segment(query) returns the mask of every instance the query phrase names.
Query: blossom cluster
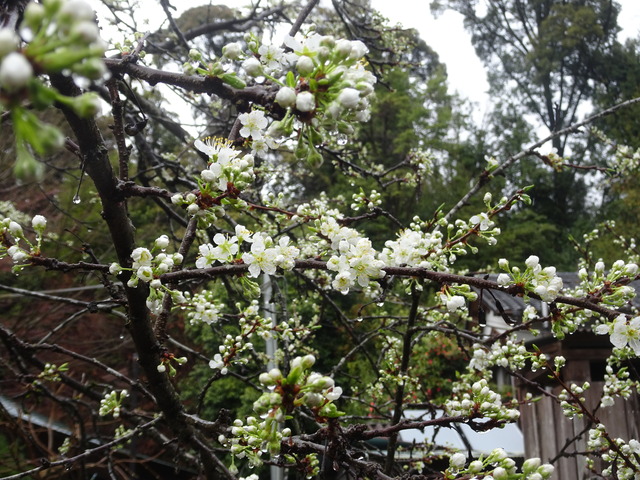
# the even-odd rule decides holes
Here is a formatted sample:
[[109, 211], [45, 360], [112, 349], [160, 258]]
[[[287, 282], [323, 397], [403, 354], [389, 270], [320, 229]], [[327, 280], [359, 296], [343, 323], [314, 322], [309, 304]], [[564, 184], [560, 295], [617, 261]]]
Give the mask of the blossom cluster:
[[592, 126], [591, 131], [602, 143], [611, 147], [613, 151], [613, 155], [607, 155], [606, 157], [608, 166], [615, 172], [625, 176], [637, 172], [640, 165], [640, 149], [634, 149], [627, 145], [618, 144], [608, 137], [600, 130]]
[[164, 352], [160, 357], [160, 363], [156, 366], [158, 373], [163, 373], [168, 372], [169, 377], [176, 377], [177, 371], [173, 365], [174, 363], [178, 366], [186, 364], [188, 360], [187, 357], [177, 357], [171, 353]]
[[522, 343], [510, 338], [503, 343], [497, 342], [491, 345], [490, 350], [477, 343], [473, 345], [473, 352], [469, 368], [481, 371], [496, 366], [517, 370], [525, 368], [527, 360], [531, 362], [534, 371], [542, 367], [546, 359], [546, 355], [535, 352], [528, 352]]
[[566, 389], [562, 391], [558, 394], [558, 398], [560, 401], [560, 406], [565, 416], [571, 419], [575, 417], [581, 418], [584, 413], [582, 408], [587, 398], [583, 396], [584, 392], [591, 387], [590, 382], [585, 382], [581, 385], [573, 384], [570, 385], [568, 390]]
[[608, 272], [603, 261], [596, 262], [592, 271], [590, 272], [584, 267], [579, 270], [578, 275], [581, 281], [580, 290], [575, 292], [576, 295], [585, 294], [596, 296], [605, 304], [616, 306], [622, 306], [634, 298], [636, 294], [635, 289], [631, 286], [626, 284], [629, 279], [633, 280], [638, 273], [638, 265], [635, 263], [627, 263], [621, 260], [617, 260], [612, 265]]
[[351, 209], [355, 211], [359, 211], [360, 209], [373, 210], [382, 203], [381, 194], [374, 189], [368, 195], [361, 189], [360, 193], [353, 194], [352, 199]]
[[616, 368], [615, 372], [611, 365], [607, 365], [606, 368], [604, 377], [605, 383], [603, 387], [603, 394], [601, 400], [601, 405], [604, 407], [608, 407], [613, 406], [615, 402], [614, 397], [618, 396], [625, 399], [629, 398], [633, 391], [638, 389], [638, 382], [630, 379], [630, 375], [627, 367]]
[[383, 278], [385, 274], [382, 269], [385, 265], [383, 261], [378, 258], [378, 254], [373, 248], [370, 240], [361, 236], [356, 230], [348, 227], [340, 226], [335, 217], [326, 217], [317, 221], [318, 233], [330, 242], [331, 249], [337, 253], [331, 256], [327, 263], [327, 269], [337, 272], [332, 283], [333, 288], [345, 294], [357, 283], [360, 287], [367, 287], [371, 279]]
[[466, 308], [466, 301], [475, 301], [477, 298], [477, 294], [471, 290], [470, 286], [464, 284], [462, 285], [450, 285], [444, 286], [438, 294], [438, 297], [440, 301], [446, 308], [448, 312], [452, 313]]
[[518, 408], [509, 408], [503, 404], [500, 394], [492, 390], [486, 379], [480, 379], [470, 384], [463, 378], [459, 382], [454, 385], [452, 398], [447, 400], [446, 404], [446, 409], [449, 414], [453, 416], [458, 415], [472, 416], [478, 414], [483, 417], [511, 422], [519, 419], [519, 412]]
[[267, 391], [254, 403], [253, 408], [260, 418], [248, 417], [245, 422], [237, 418], [228, 436], [221, 435], [218, 440], [230, 449], [235, 458], [247, 458], [253, 466], [262, 465], [262, 454], [268, 452], [274, 456], [280, 452], [282, 440], [292, 435], [289, 428], [279, 429], [279, 425], [295, 408], [306, 407], [312, 411], [318, 421], [324, 421], [328, 418], [337, 417], [344, 414], [338, 411], [334, 403], [342, 395], [342, 389], [334, 384], [333, 378], [310, 371], [316, 360], [313, 354], [294, 358], [290, 364], [289, 372], [286, 376], [277, 368], [261, 374], [259, 378], [260, 382]]
[[[172, 270], [173, 267], [181, 265], [183, 261], [183, 255], [177, 252], [170, 254], [165, 252], [169, 244], [169, 239], [167, 235], [162, 235], [155, 240], [152, 250], [142, 247], [135, 248], [131, 253], [132, 264], [130, 268], [122, 267], [119, 263], [114, 262], [110, 265], [109, 272], [113, 275], [118, 275], [124, 271], [128, 271], [132, 272], [127, 284], [130, 287], [137, 287], [139, 280], [149, 284], [152, 289], [162, 289], [162, 283], [157, 277]], [[154, 255], [154, 251], [159, 253]]]
[[507, 273], [502, 273], [498, 275], [497, 282], [501, 285], [506, 286], [512, 284], [517, 284], [523, 286], [527, 292], [534, 293], [539, 296], [542, 301], [549, 303], [555, 300], [563, 286], [562, 279], [556, 275], [556, 269], [552, 266], [542, 268], [540, 264], [538, 256], [532, 255], [525, 262], [526, 268], [523, 272], [518, 266], [510, 267], [508, 260], [504, 259], [500, 259], [498, 264], [501, 269]]
[[46, 218], [41, 215], [35, 215], [31, 221], [31, 225], [36, 235], [36, 241], [34, 245], [25, 234], [22, 225], [8, 217], [0, 221], [0, 259], [7, 255], [12, 258], [15, 265], [14, 270], [19, 269], [28, 262], [31, 256], [40, 254], [42, 243], [47, 222]]
[[187, 310], [187, 315], [192, 325], [201, 322], [211, 325], [217, 323], [220, 318], [222, 310], [226, 306], [222, 303], [216, 303], [214, 293], [210, 290], [205, 289], [191, 296], [187, 297], [188, 302], [180, 308]]
[[433, 232], [423, 232], [416, 218], [410, 228], [401, 231], [398, 235], [398, 240], [387, 240], [381, 253], [381, 257], [388, 266], [401, 266], [418, 267], [430, 269], [435, 269], [439, 266], [446, 265], [446, 259], [441, 256], [443, 245], [444, 237], [441, 231], [437, 230]]
[[[241, 191], [250, 186], [255, 178], [253, 169], [254, 165], [253, 155], [249, 154], [241, 155], [241, 151], [234, 149], [229, 142], [218, 138], [207, 138], [202, 141], [196, 139], [194, 146], [209, 157], [208, 168], [201, 172], [200, 177], [202, 181], [201, 190], [209, 192], [228, 192], [234, 189]], [[251, 125], [245, 118], [243, 130], [257, 135], [257, 125], [263, 125], [256, 118]], [[238, 117], [242, 120], [244, 115], [251, 119], [260, 116], [262, 121], [266, 124], [263, 111], [255, 111], [250, 114], [242, 114]]]
[[276, 148], [297, 129], [296, 156], [313, 164], [322, 163], [322, 157], [316, 148], [322, 141], [322, 132], [345, 135], [353, 132], [352, 121], [367, 121], [370, 116], [369, 104], [376, 80], [375, 76], [364, 68], [363, 58], [368, 51], [363, 42], [336, 38], [312, 32], [300, 39], [289, 36], [285, 36], [284, 45], [289, 51], [278, 45], [264, 43], [252, 33], [245, 34], [244, 43], [234, 42], [223, 46], [223, 58], [206, 61], [198, 51], [191, 51], [190, 56], [197, 66], [189, 63], [184, 66], [187, 73], [217, 76], [230, 85], [240, 89], [253, 80], [260, 82], [267, 81], [279, 86], [274, 102], [287, 111], [284, 117], [269, 124], [262, 110], [255, 110], [243, 113], [238, 117], [243, 126], [239, 133], [250, 142], [253, 153], [262, 152]]
[[490, 452], [486, 457], [482, 456], [468, 463], [465, 454], [458, 452], [450, 456], [449, 461], [449, 467], [445, 472], [444, 479], [467, 478], [480, 478], [477, 476], [483, 474], [481, 478], [494, 480], [542, 480], [550, 478], [555, 468], [550, 464], [542, 464], [541, 459], [537, 457], [530, 458], [524, 461], [519, 472], [515, 461], [508, 457], [507, 453], [501, 448], [497, 448]]
[[[226, 375], [228, 372], [228, 366], [235, 364], [246, 364], [248, 360], [246, 356], [241, 355], [249, 351], [254, 351], [253, 344], [250, 340], [254, 335], [261, 338], [265, 338], [270, 335], [271, 327], [271, 321], [259, 315], [259, 307], [257, 301], [252, 301], [248, 306], [244, 308], [238, 321], [240, 331], [236, 336], [228, 334], [224, 337], [223, 343], [218, 347], [218, 351], [209, 363], [209, 368], [220, 371], [221, 375]], [[240, 311], [240, 305], [237, 306]]]
[[50, 363], [46, 363], [42, 372], [38, 375], [38, 379], [33, 383], [36, 383], [41, 380], [44, 380], [53, 382], [57, 382], [61, 381], [61, 375], [69, 370], [69, 366], [67, 362], [66, 362], [58, 366]]
[[[606, 435], [606, 427], [602, 424], [598, 424], [589, 430], [587, 445], [590, 450], [596, 452], [601, 452], [599, 457], [609, 466], [601, 471], [604, 477], [610, 477], [614, 475], [621, 480], [629, 480], [637, 478], [640, 470], [640, 442], [634, 438], [626, 441], [621, 438], [612, 439]], [[593, 459], [587, 459], [588, 466], [593, 467]]]
[[120, 415], [120, 411], [122, 407], [122, 403], [129, 395], [127, 390], [122, 390], [119, 392], [114, 390], [105, 394], [100, 403], [99, 415], [104, 416], [112, 414], [114, 418], [118, 418]]

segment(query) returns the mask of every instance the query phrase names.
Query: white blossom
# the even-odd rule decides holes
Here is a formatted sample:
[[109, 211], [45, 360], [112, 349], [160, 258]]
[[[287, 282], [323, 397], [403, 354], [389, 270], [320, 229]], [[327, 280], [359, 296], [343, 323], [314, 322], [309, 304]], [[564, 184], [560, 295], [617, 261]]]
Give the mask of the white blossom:
[[246, 138], [250, 137], [255, 140], [258, 140], [262, 138], [264, 129], [267, 127], [268, 122], [263, 111], [259, 110], [254, 110], [248, 113], [243, 113], [238, 116], [238, 119], [243, 126], [240, 130], [241, 135]]
[[611, 334], [611, 343], [618, 348], [623, 348], [628, 344], [634, 351], [635, 355], [640, 355], [640, 317], [634, 317], [627, 323], [626, 315], [620, 315], [614, 320], [613, 331]]

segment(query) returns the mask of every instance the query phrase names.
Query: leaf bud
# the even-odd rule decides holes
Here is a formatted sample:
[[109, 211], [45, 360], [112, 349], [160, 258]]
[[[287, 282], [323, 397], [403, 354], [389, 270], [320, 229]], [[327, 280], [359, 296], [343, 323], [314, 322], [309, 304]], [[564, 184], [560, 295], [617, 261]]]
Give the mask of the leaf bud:
[[100, 110], [100, 100], [98, 96], [95, 92], [89, 92], [74, 98], [74, 101], [72, 107], [77, 114], [81, 117], [86, 118], [92, 117], [98, 114]]

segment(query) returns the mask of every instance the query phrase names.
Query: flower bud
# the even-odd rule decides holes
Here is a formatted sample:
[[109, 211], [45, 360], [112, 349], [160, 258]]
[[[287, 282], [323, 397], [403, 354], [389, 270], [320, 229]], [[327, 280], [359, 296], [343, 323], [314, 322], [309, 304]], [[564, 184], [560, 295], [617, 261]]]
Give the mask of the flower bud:
[[360, 100], [360, 93], [358, 90], [351, 88], [344, 88], [340, 93], [337, 99], [340, 104], [345, 108], [350, 109], [354, 109], [357, 107]]
[[314, 95], [310, 92], [304, 91], [306, 92], [301, 92], [297, 95], [296, 100], [296, 108], [301, 112], [310, 112], [314, 110], [316, 106], [315, 99]]
[[29, 2], [26, 7], [24, 11], [23, 18], [23, 25], [27, 26], [31, 29], [35, 31], [42, 24], [45, 14], [45, 9], [41, 4], [33, 2]]
[[352, 50], [352, 46], [350, 41], [346, 39], [340, 39], [337, 43], [336, 41], [335, 51], [338, 58], [347, 58], [350, 54]]
[[46, 227], [47, 221], [45, 217], [41, 215], [35, 215], [32, 220], [32, 225], [34, 229], [38, 232], [43, 232]]
[[316, 360], [314, 355], [309, 354], [302, 357], [301, 364], [304, 369], [308, 369], [312, 367], [315, 363]]
[[532, 458], [528, 459], [523, 463], [522, 470], [524, 474], [529, 474], [537, 470], [541, 463], [541, 459], [537, 457]]
[[95, 12], [88, 3], [82, 0], [68, 0], [63, 4], [58, 13], [59, 21], [66, 22], [70, 22], [93, 21], [95, 17]]
[[223, 55], [227, 58], [231, 60], [235, 60], [239, 58], [242, 54], [242, 48], [240, 44], [236, 42], [234, 42], [224, 46], [222, 49]]
[[33, 69], [30, 63], [22, 54], [16, 52], [8, 53], [0, 65], [0, 87], [1, 87], [10, 92], [18, 90], [26, 86], [33, 75]]
[[306, 76], [312, 73], [315, 68], [315, 64], [311, 58], [305, 55], [303, 55], [298, 58], [298, 60], [296, 64], [296, 68], [301, 75]]
[[14, 238], [19, 238], [23, 237], [23, 230], [21, 226], [21, 225], [14, 221], [10, 221], [9, 224], [8, 229], [11, 234]]
[[534, 255], [529, 256], [525, 262], [525, 263], [527, 267], [532, 269], [539, 265], [539, 257], [538, 257]]
[[89, 92], [74, 98], [74, 101], [72, 107], [77, 114], [81, 117], [85, 118], [92, 117], [98, 114], [100, 110], [100, 100], [97, 94], [93, 92]]
[[242, 62], [242, 67], [248, 75], [252, 77], [256, 77], [262, 74], [262, 66], [259, 60], [255, 57], [251, 57]]
[[77, 38], [87, 44], [95, 42], [100, 38], [99, 30], [96, 24], [92, 21], [82, 21], [75, 24], [72, 29], [70, 34], [71, 38]]
[[1, 58], [14, 51], [17, 49], [19, 43], [18, 38], [13, 30], [9, 28], [2, 28], [0, 31], [0, 58]]
[[296, 104], [296, 94], [294, 89], [290, 87], [282, 87], [276, 95], [275, 100], [278, 104], [284, 108], [288, 108]]
[[478, 473], [482, 471], [483, 467], [484, 467], [482, 462], [478, 460], [475, 460], [470, 463], [469, 468], [469, 472], [472, 473]]
[[449, 462], [451, 466], [456, 468], [459, 469], [463, 468], [466, 462], [466, 456], [462, 453], [458, 453], [460, 452], [454, 454], [450, 457]]
[[93, 80], [97, 80], [102, 78], [109, 74], [104, 63], [101, 59], [97, 58], [87, 58], [80, 63], [76, 63], [71, 67], [74, 72], [87, 78]]

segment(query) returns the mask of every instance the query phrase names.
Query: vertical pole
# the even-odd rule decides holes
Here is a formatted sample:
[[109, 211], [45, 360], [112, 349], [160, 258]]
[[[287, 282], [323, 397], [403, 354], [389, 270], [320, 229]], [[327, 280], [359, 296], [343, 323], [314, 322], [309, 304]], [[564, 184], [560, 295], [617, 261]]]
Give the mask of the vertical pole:
[[[274, 305], [271, 301], [273, 294], [273, 288], [271, 278], [267, 273], [263, 274], [262, 293], [263, 303], [262, 307], [263, 311], [263, 317], [271, 320], [271, 325], [273, 329], [276, 326], [277, 322]], [[267, 369], [270, 370], [277, 367], [276, 359], [277, 341], [275, 336], [271, 336], [266, 339], [266, 352], [268, 359]], [[271, 465], [270, 470], [271, 480], [284, 480], [284, 469], [274, 465]]]

